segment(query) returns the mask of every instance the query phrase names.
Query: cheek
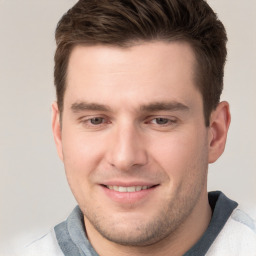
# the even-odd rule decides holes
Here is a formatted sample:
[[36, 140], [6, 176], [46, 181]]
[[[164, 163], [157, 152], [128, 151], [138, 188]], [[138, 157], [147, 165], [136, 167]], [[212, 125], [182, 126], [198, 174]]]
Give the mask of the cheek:
[[204, 145], [207, 145], [203, 133], [200, 135], [196, 132], [191, 132], [187, 131], [187, 132], [172, 134], [161, 139], [161, 138], [156, 142], [152, 148], [151, 152], [154, 159], [157, 163], [167, 174], [172, 181], [179, 183], [186, 179], [193, 174], [196, 175], [204, 171], [207, 165], [205, 162], [207, 159], [207, 147]]
[[[63, 133], [63, 159], [67, 180], [71, 190], [79, 205], [84, 209], [86, 205], [90, 204], [90, 200], [94, 200], [93, 196], [90, 192], [92, 189], [92, 183], [91, 183], [93, 171], [96, 169], [100, 158], [100, 153], [99, 145], [93, 141], [89, 138], [86, 139], [84, 135], [78, 132], [69, 132], [67, 131]], [[90, 197], [84, 196], [86, 195], [90, 195]]]
[[81, 171], [86, 173], [86, 172], [90, 171], [90, 166], [99, 160], [102, 154], [103, 149], [103, 145], [101, 138], [96, 136], [96, 137], [78, 130], [70, 131], [67, 129], [63, 131], [62, 140], [62, 144], [64, 160], [64, 164], [74, 170], [71, 171], [77, 172]]
[[79, 196], [90, 189], [91, 183], [90, 181], [94, 171], [97, 167], [102, 159], [103, 151], [103, 145], [101, 138], [95, 139], [95, 137], [88, 135], [81, 131], [68, 129], [67, 125], [65, 130], [63, 130], [62, 137], [63, 160], [66, 174], [68, 182], [73, 193], [79, 202]]

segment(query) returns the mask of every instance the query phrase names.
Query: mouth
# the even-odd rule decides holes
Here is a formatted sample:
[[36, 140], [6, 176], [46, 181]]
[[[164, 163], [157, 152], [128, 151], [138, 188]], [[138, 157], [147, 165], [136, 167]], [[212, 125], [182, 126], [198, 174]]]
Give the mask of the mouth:
[[156, 185], [147, 186], [143, 185], [139, 186], [140, 185], [134, 186], [126, 186], [110, 185], [105, 185], [103, 184], [101, 185], [108, 189], [114, 191], [122, 193], [131, 193], [138, 192], [143, 190], [147, 190], [155, 187], [159, 185], [158, 184]]
[[113, 186], [103, 185], [107, 188], [111, 190], [112, 190], [123, 193], [132, 192], [130, 193], [134, 192], [138, 192], [142, 190], [146, 190], [154, 187], [158, 185], [150, 186], [131, 186], [127, 187], [121, 186]]
[[118, 185], [114, 183], [110, 184], [101, 184], [101, 186], [108, 197], [115, 202], [123, 206], [129, 204], [127, 205], [133, 204], [137, 202], [143, 202], [140, 200], [146, 200], [147, 198], [150, 199], [153, 192], [160, 184], [152, 185], [140, 184], [128, 184], [130, 185], [118, 184]]

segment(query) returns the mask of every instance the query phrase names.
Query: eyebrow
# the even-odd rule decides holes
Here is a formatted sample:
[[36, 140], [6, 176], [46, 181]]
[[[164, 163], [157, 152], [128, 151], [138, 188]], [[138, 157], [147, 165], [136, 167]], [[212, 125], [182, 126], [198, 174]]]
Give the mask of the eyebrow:
[[[144, 112], [148, 112], [167, 111], [188, 111], [189, 107], [179, 102], [174, 101], [172, 102], [155, 102], [140, 106], [140, 111]], [[109, 112], [112, 110], [107, 106], [102, 104], [94, 103], [80, 102], [76, 102], [78, 103], [73, 103], [71, 106], [71, 110], [75, 113], [77, 113], [89, 110], [90, 111], [100, 111]]]
[[103, 111], [105, 112], [110, 111], [110, 108], [107, 106], [101, 104], [93, 103], [81, 102], [77, 102], [79, 103], [73, 103], [71, 106], [72, 111], [75, 113], [77, 113], [88, 110], [93, 111]]
[[141, 111], [148, 112], [166, 111], [189, 111], [189, 107], [184, 104], [179, 102], [174, 101], [172, 102], [159, 102], [151, 103], [146, 105], [142, 105], [140, 108]]

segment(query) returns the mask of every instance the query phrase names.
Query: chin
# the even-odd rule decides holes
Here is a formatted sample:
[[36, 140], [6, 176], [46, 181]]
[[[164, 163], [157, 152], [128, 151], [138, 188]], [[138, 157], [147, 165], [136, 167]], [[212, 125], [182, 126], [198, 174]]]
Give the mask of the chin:
[[[114, 213], [110, 219], [107, 215], [104, 218], [98, 219], [94, 217], [91, 222], [87, 216], [87, 218], [93, 226], [96, 231], [104, 238], [116, 244], [133, 247], [134, 246], [147, 246], [152, 245], [166, 238], [175, 231], [179, 223], [176, 219], [172, 219], [172, 221], [170, 221], [169, 213], [166, 209], [156, 214], [150, 216], [146, 213], [140, 214], [130, 213], [130, 217], [128, 213], [123, 214], [119, 215]], [[169, 221], [165, 220], [169, 219]]]

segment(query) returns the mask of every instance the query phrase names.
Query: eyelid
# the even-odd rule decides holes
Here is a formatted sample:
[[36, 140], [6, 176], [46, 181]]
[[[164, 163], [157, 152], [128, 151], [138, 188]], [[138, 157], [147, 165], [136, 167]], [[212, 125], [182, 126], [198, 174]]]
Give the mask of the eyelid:
[[168, 118], [158, 117], [153, 119], [152, 118], [152, 122], [153, 120], [158, 121], [156, 120], [161, 119], [168, 122], [174, 122], [176, 121]]
[[[98, 128], [107, 124], [111, 122], [110, 121], [109, 118], [104, 115], [89, 115], [87, 116], [83, 116], [79, 118], [78, 119], [79, 122], [86, 126], [90, 128], [91, 128], [95, 127], [94, 128], [98, 127]], [[103, 122], [99, 124], [94, 124], [90, 123], [90, 120], [98, 118], [103, 119]]]
[[146, 122], [152, 121], [153, 120], [163, 118], [161, 119], [166, 119], [172, 122], [177, 122], [178, 120], [178, 118], [173, 116], [159, 115], [153, 115], [149, 116], [145, 119], [147, 120]]
[[101, 114], [93, 114], [89, 115], [84, 115], [79, 117], [78, 119], [79, 121], [86, 120], [90, 120], [96, 118], [101, 118], [106, 119], [106, 116]]
[[[92, 114], [94, 115], [90, 115], [82, 116], [78, 118], [78, 122], [84, 126], [85, 128], [92, 129], [99, 129], [103, 128], [107, 126], [113, 122], [110, 117], [103, 114]], [[166, 128], [170, 127], [170, 128], [178, 123], [178, 121], [179, 121], [177, 117], [165, 115], [152, 115], [148, 116], [145, 117], [147, 118], [142, 118], [145, 120], [144, 121], [141, 119], [142, 122], [147, 125], [151, 125], [153, 127], [158, 128], [156, 127], [162, 128]], [[92, 119], [96, 119], [94, 118], [99, 118], [104, 120], [102, 122], [98, 124], [94, 124], [90, 122]], [[168, 120], [168, 122], [163, 124], [155, 122], [156, 118], [157, 120], [159, 118]]]
[[[174, 129], [178, 124], [179, 119], [177, 117], [171, 116], [157, 115], [159, 116], [153, 116], [149, 117], [145, 123], [147, 125], [153, 129], [161, 131], [169, 131], [170, 129]], [[162, 123], [158, 123], [157, 124], [156, 119], [160, 118], [168, 120], [168, 122], [166, 123], [160, 124]]]

